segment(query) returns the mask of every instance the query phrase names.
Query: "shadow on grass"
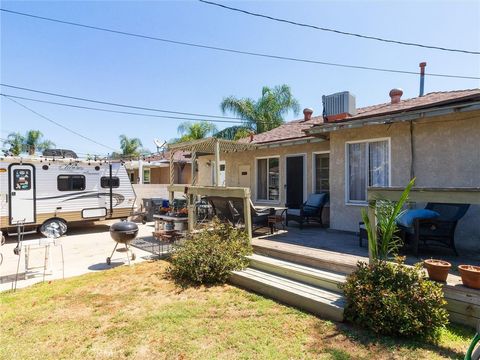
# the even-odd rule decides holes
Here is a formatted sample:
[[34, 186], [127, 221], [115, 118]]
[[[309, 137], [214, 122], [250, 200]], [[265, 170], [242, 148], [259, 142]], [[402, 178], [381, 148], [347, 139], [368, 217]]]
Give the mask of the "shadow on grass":
[[[416, 339], [386, 336], [376, 334], [371, 331], [350, 323], [334, 323], [334, 332], [323, 337], [325, 339], [330, 338], [335, 341], [333, 338], [342, 335], [352, 342], [361, 344], [368, 348], [378, 347], [378, 352], [389, 351], [393, 351], [399, 348], [403, 348], [413, 350], [429, 350], [445, 358], [458, 359], [464, 359], [466, 348], [461, 351], [446, 347], [441, 344], [425, 340], [420, 338]], [[473, 335], [473, 330], [464, 326], [454, 324], [450, 324], [447, 328], [452, 337], [464, 339], [468, 341]], [[327, 348], [326, 351], [330, 353], [335, 359], [348, 359], [350, 358], [346, 352], [341, 349]], [[318, 324], [315, 329], [320, 333], [325, 331], [324, 325]]]

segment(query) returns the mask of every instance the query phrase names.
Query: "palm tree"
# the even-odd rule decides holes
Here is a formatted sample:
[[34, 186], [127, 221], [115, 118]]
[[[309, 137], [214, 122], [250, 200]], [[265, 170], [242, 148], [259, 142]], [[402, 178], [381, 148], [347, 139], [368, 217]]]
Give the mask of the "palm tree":
[[182, 135], [176, 142], [182, 142], [201, 139], [205, 138], [210, 135], [212, 135], [218, 131], [215, 125], [209, 122], [205, 121], [198, 122], [185, 122], [181, 123], [178, 127], [178, 133]]
[[17, 156], [21, 154], [23, 149], [24, 149], [24, 137], [18, 132], [13, 132], [8, 135], [6, 140], [4, 141], [4, 145], [8, 145], [10, 147], [6, 150], [12, 155]]
[[241, 117], [245, 122], [245, 127], [258, 133], [267, 131], [277, 127], [284, 122], [283, 118], [291, 109], [296, 116], [299, 112], [300, 108], [298, 101], [292, 96], [290, 87], [285, 84], [271, 88], [264, 86], [262, 90], [262, 96], [256, 101], [249, 98], [245, 98], [239, 99], [232, 96], [224, 98], [220, 106], [223, 113], [230, 112], [237, 116]]
[[232, 126], [221, 130], [213, 135], [214, 137], [229, 140], [239, 140], [239, 139], [247, 137], [253, 131], [243, 126]]
[[129, 138], [125, 135], [120, 135], [120, 146], [122, 151], [122, 155], [125, 156], [139, 156], [142, 151], [141, 146], [142, 148], [142, 143], [140, 139], [136, 138]]
[[23, 146], [24, 151], [28, 152], [29, 155], [34, 155], [37, 150], [43, 150], [54, 147], [56, 144], [49, 140], [42, 140], [43, 136], [42, 132], [38, 130], [29, 130], [24, 137]]

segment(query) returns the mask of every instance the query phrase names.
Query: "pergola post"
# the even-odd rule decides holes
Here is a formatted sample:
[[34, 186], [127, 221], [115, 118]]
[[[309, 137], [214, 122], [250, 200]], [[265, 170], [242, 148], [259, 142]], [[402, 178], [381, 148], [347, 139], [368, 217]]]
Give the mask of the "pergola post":
[[197, 177], [197, 168], [196, 159], [197, 161], [196, 151], [192, 151], [191, 156], [191, 185], [196, 185]]
[[370, 225], [374, 230], [372, 234], [373, 239], [372, 244], [370, 244], [370, 240], [368, 245], [369, 257], [369, 261], [370, 263], [374, 260], [372, 252], [373, 250], [371, 245], [372, 245], [373, 243], [376, 248], [377, 246], [377, 235], [376, 224], [377, 220], [376, 213], [376, 205], [375, 200], [371, 200], [369, 204], [368, 211], [368, 216], [370, 224]]
[[[174, 184], [175, 175], [174, 170], [174, 152], [172, 151], [170, 151], [169, 167], [170, 173], [170, 186], [173, 186]], [[170, 191], [169, 194], [169, 200], [170, 204], [173, 204], [174, 196], [174, 191]]]
[[244, 214], [245, 230], [246, 230], [249, 240], [250, 242], [252, 238], [252, 223], [251, 219], [250, 198], [250, 189], [246, 188], [245, 187], [243, 200]]
[[217, 138], [215, 142], [215, 150], [214, 148], [215, 154], [215, 186], [220, 186], [220, 143]]

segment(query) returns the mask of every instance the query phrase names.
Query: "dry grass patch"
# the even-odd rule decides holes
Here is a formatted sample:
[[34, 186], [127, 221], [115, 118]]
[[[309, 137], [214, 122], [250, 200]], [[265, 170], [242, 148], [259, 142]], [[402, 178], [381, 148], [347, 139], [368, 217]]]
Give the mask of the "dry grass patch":
[[229, 286], [204, 287], [180, 289], [164, 276], [167, 262], [157, 261], [90, 274], [66, 280], [36, 285], [15, 293], [0, 293], [0, 359], [175, 359], [265, 359], [425, 359], [460, 358], [474, 332], [461, 328], [451, 328], [442, 335], [439, 345], [430, 345], [377, 337], [365, 331], [343, 324], [332, 323], [245, 291]]

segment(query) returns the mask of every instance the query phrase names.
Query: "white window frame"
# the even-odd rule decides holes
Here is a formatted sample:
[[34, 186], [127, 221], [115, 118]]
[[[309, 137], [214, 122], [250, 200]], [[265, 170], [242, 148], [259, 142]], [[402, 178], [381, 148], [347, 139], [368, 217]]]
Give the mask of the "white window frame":
[[[302, 156], [303, 158], [303, 201], [304, 203], [307, 199], [308, 194], [307, 183], [307, 153], [299, 153], [295, 154], [289, 154], [285, 155], [284, 163], [285, 173], [285, 183], [284, 190], [288, 186], [287, 181], [287, 158], [292, 157], [297, 157]], [[285, 203], [287, 202], [287, 194], [285, 190]]]
[[[328, 151], [318, 151], [312, 152], [312, 165], [311, 170], [312, 168], [312, 182], [311, 193], [315, 193], [316, 191], [315, 187], [316, 185], [316, 180], [315, 155], [329, 154], [329, 161], [330, 159], [330, 150], [326, 150]], [[330, 162], [329, 164], [329, 174], [330, 172]], [[330, 180], [330, 176], [329, 175], [329, 180]], [[329, 191], [330, 193], [330, 188]], [[330, 181], [329, 182], [330, 185]]]
[[[281, 190], [282, 168], [281, 159], [280, 155], [273, 155], [271, 156], [255, 157], [255, 175], [254, 179], [255, 183], [255, 201], [260, 203], [275, 204], [280, 204], [281, 202]], [[258, 160], [265, 159], [272, 159], [270, 158], [274, 158], [278, 159], [279, 165], [279, 198], [277, 202], [276, 200], [260, 199], [258, 197]], [[267, 173], [267, 193], [268, 195], [269, 181], [269, 177]], [[267, 164], [268, 166], [268, 161]]]
[[[375, 138], [365, 139], [354, 141], [346, 141], [345, 144], [345, 205], [364, 206], [368, 206], [368, 199], [364, 201], [358, 200], [350, 200], [349, 195], [350, 191], [349, 190], [350, 183], [349, 182], [349, 144], [362, 143], [367, 143], [367, 147], [366, 152], [369, 153], [369, 149], [368, 144], [373, 142], [388, 141], [388, 182], [387, 186], [390, 187], [392, 182], [391, 161], [391, 137], [384, 137], [380, 138]], [[365, 163], [366, 170], [366, 174], [369, 174], [369, 167], [368, 156], [366, 156]], [[369, 187], [367, 178], [367, 189]]]

